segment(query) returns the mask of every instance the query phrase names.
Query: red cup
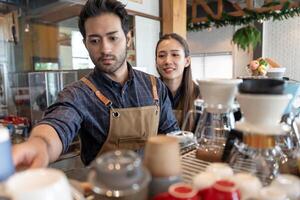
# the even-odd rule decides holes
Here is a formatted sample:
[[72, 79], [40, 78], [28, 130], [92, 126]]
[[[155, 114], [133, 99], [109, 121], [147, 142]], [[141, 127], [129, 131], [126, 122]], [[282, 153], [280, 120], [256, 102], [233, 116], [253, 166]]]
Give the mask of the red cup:
[[227, 180], [219, 180], [221, 181], [217, 181], [212, 187], [209, 193], [205, 199], [203, 200], [215, 200], [219, 199], [226, 200], [240, 200], [240, 193], [235, 184], [235, 183], [232, 182]]
[[157, 195], [153, 198], [151, 199], [154, 200], [171, 200], [171, 197], [168, 192], [164, 192], [166, 193], [161, 193]]
[[153, 200], [199, 200], [198, 194], [197, 190], [190, 185], [185, 183], [175, 183], [170, 186], [168, 190], [168, 193], [162, 193], [154, 197]]
[[203, 189], [198, 191], [198, 196], [199, 196], [201, 200], [203, 200], [207, 199], [211, 192], [212, 188], [210, 187]]

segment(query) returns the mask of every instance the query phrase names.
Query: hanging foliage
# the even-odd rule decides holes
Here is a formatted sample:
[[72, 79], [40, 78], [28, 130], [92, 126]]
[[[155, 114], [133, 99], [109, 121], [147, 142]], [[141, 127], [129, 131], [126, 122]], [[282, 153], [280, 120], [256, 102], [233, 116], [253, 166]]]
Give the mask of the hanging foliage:
[[247, 26], [239, 29], [234, 33], [232, 40], [233, 43], [237, 45], [237, 47], [243, 49], [244, 51], [248, 50], [248, 52], [250, 47], [251, 47], [255, 48], [260, 42], [261, 44], [261, 34], [254, 26], [250, 25]]
[[300, 8], [293, 8], [289, 9], [286, 9], [278, 10], [267, 13], [257, 13], [253, 11], [245, 9], [243, 10], [246, 14], [245, 16], [241, 17], [239, 17], [231, 16], [225, 13], [222, 13], [222, 18], [218, 20], [219, 19], [213, 19], [212, 17], [208, 16], [208, 21], [204, 22], [199, 22], [195, 23], [189, 22], [187, 27], [188, 31], [200, 31], [214, 26], [218, 28], [230, 25], [248, 25], [255, 22], [261, 22], [269, 20], [276, 21], [280, 20], [279, 21], [298, 16], [300, 16]]
[[[210, 29], [212, 26], [217, 28], [226, 26], [231, 25], [246, 26], [236, 31], [233, 36], [232, 41], [239, 48], [245, 51], [247, 50], [249, 51], [251, 47], [254, 48], [261, 42], [261, 35], [260, 31], [255, 28], [252, 24], [255, 22], [261, 22], [269, 20], [275, 21], [279, 20], [283, 20], [294, 17], [300, 16], [300, 11], [299, 2], [291, 0], [278, 0], [274, 1], [266, 0], [263, 6], [255, 9], [253, 0], [245, 0], [246, 5], [245, 9], [240, 6], [239, 1], [231, 0], [232, 5], [236, 10], [228, 13], [224, 12], [223, 8], [223, 4], [225, 0], [217, 0], [217, 13], [214, 13], [213, 9], [211, 9], [208, 3], [204, 0], [193, 0], [192, 9], [192, 18], [188, 22], [187, 26], [188, 31], [200, 31], [204, 29]], [[206, 12], [207, 16], [202, 18], [197, 17], [197, 6], [201, 6], [204, 11]]]

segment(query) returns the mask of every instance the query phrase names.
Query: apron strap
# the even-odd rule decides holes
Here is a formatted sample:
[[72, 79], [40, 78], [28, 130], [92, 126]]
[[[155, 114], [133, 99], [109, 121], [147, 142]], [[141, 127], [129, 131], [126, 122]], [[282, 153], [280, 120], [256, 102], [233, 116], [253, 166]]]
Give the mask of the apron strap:
[[[93, 91], [100, 101], [106, 105], [106, 106], [110, 106], [111, 105], [111, 101], [102, 94], [95, 86], [92, 82], [85, 77], [84, 77], [80, 79], [82, 81]], [[157, 85], [157, 81], [155, 77], [151, 75], [150, 74], [150, 78], [152, 86], [152, 92], [153, 98], [157, 103], [159, 99], [158, 96]]]
[[95, 86], [92, 82], [85, 77], [84, 77], [80, 79], [82, 81], [92, 90], [101, 102], [107, 106], [110, 106], [111, 105], [111, 101], [102, 94]]
[[159, 98], [158, 97], [157, 86], [156, 82], [157, 84], [157, 81], [155, 77], [151, 75], [150, 74], [150, 78], [152, 86], [152, 94], [155, 101], [158, 102]]

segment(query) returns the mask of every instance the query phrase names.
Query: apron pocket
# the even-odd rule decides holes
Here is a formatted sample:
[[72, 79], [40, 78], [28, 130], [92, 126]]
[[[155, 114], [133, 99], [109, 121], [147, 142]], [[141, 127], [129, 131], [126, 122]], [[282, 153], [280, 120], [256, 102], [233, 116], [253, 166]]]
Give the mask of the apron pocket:
[[119, 138], [118, 141], [118, 149], [124, 149], [137, 150], [144, 147], [147, 140], [146, 138], [142, 137], [122, 137], [124, 138]]

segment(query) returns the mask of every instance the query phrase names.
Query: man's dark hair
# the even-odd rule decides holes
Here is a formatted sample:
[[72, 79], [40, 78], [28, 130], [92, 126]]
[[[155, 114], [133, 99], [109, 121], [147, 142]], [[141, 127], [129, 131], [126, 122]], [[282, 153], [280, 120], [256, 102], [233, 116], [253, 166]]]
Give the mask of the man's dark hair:
[[84, 39], [86, 38], [86, 34], [84, 25], [85, 25], [86, 20], [91, 17], [99, 16], [106, 13], [111, 13], [115, 14], [120, 18], [123, 31], [126, 36], [129, 31], [129, 24], [128, 15], [124, 5], [120, 2], [116, 0], [88, 0], [84, 7], [83, 7], [79, 16], [78, 26], [81, 33]]

